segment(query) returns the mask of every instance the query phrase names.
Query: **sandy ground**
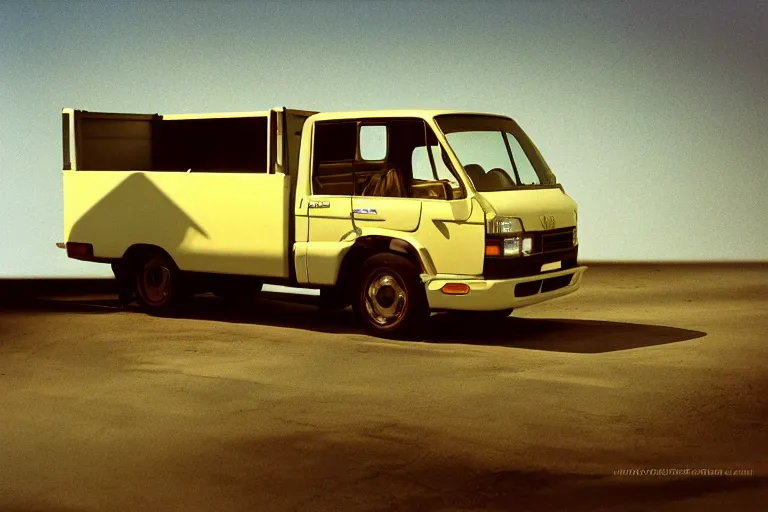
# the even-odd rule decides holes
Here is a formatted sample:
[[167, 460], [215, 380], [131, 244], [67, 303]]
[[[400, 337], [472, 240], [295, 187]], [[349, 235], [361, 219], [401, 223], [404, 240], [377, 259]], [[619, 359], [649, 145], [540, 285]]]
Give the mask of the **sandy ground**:
[[[432, 337], [422, 342], [381, 341], [360, 333], [348, 312], [326, 314], [309, 305], [262, 299], [241, 310], [226, 309], [212, 298], [199, 297], [182, 318], [163, 319], [114, 308], [113, 297], [55, 298], [0, 308], [0, 510], [36, 511], [147, 510], [212, 511], [463, 510], [765, 510], [768, 505], [768, 266], [592, 266], [578, 294], [517, 311], [499, 330], [432, 317]], [[622, 470], [688, 470], [688, 475], [616, 475]]]

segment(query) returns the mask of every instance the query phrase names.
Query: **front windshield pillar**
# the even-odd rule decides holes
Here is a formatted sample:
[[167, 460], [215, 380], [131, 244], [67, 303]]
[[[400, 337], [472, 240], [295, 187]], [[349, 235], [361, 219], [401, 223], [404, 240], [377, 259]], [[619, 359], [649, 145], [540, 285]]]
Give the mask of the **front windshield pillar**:
[[518, 185], [522, 184], [519, 173], [517, 168], [509, 141], [506, 132], [501, 132], [510, 161], [513, 169], [516, 183]]

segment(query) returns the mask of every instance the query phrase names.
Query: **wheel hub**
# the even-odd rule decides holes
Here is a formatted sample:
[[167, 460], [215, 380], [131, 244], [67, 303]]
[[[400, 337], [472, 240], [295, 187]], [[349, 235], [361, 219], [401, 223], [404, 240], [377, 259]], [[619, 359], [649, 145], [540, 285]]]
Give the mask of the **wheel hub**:
[[146, 269], [143, 275], [143, 290], [145, 293], [147, 302], [154, 303], [161, 303], [167, 300], [170, 291], [171, 271], [165, 266], [153, 266]]
[[394, 289], [390, 286], [384, 286], [379, 289], [376, 295], [376, 302], [387, 309], [393, 305], [396, 298], [396, 293]]
[[380, 274], [369, 281], [366, 287], [365, 298], [365, 306], [368, 313], [375, 323], [384, 326], [393, 325], [401, 320], [403, 316], [407, 302], [407, 297], [404, 289], [392, 275], [386, 274]]

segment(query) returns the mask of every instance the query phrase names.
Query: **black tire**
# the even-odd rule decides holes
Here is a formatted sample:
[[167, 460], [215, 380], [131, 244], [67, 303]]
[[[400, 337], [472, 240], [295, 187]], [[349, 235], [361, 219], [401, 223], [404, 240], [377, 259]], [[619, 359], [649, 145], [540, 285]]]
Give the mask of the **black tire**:
[[366, 330], [373, 335], [388, 338], [402, 338], [416, 336], [429, 318], [429, 310], [424, 287], [420, 279], [418, 269], [405, 257], [389, 253], [382, 253], [369, 257], [362, 266], [360, 283], [353, 306], [358, 317]]
[[135, 296], [143, 310], [149, 313], [159, 315], [165, 315], [175, 312], [181, 300], [185, 295], [181, 280], [181, 273], [171, 258], [160, 251], [150, 253], [138, 260], [134, 268], [133, 279]]

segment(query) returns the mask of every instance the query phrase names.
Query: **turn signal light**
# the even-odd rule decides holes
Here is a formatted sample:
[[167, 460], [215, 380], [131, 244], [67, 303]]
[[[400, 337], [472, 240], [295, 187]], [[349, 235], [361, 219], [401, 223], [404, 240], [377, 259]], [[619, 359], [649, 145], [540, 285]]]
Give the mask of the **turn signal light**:
[[487, 240], [485, 248], [485, 256], [501, 256], [503, 253], [501, 240]]
[[469, 293], [470, 289], [469, 285], [462, 283], [446, 283], [441, 289], [442, 292], [449, 295], [465, 295]]
[[92, 244], [84, 243], [70, 242], [66, 242], [67, 257], [75, 259], [93, 259], [93, 248]]

